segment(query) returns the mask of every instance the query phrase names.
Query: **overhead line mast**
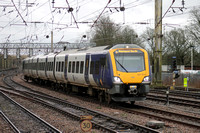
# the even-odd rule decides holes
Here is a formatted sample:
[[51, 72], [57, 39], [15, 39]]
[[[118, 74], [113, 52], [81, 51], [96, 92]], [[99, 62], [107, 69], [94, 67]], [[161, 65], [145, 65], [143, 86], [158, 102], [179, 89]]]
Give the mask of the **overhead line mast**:
[[163, 37], [162, 32], [162, 0], [155, 0], [155, 42], [154, 59], [154, 85], [161, 86], [162, 86], [162, 35]]

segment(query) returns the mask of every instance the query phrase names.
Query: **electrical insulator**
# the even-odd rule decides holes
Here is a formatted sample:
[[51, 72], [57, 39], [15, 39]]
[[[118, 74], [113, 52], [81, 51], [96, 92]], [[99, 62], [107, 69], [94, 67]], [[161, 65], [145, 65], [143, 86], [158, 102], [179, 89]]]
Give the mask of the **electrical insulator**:
[[182, 0], [182, 4], [184, 8], [185, 3], [185, 2], [186, 1]]
[[120, 7], [120, 11], [125, 11], [125, 8], [124, 7]]
[[68, 11], [68, 12], [72, 12], [73, 10], [73, 8], [71, 6]]

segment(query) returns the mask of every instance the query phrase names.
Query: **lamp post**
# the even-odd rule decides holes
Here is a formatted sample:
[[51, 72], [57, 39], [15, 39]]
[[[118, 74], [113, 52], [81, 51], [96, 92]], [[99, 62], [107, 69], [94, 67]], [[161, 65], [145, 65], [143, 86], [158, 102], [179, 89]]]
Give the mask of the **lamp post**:
[[194, 46], [192, 45], [190, 46], [191, 50], [191, 70], [193, 70], [193, 50]]

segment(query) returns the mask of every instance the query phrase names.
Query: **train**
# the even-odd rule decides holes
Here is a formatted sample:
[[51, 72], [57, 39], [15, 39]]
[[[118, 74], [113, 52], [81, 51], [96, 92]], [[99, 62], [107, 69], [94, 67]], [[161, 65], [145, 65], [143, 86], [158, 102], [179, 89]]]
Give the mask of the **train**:
[[56, 53], [51, 53], [42, 55], [38, 55], [31, 57], [24, 58], [22, 67], [25, 81], [31, 80], [40, 84], [50, 85], [53, 89], [62, 89], [69, 93], [70, 92], [84, 93], [98, 98], [101, 102], [105, 101], [105, 102], [109, 103], [113, 101], [118, 102], [128, 102], [133, 103], [136, 101], [141, 101], [146, 99], [146, 96], [150, 90], [151, 78], [150, 62], [148, 52], [144, 49], [135, 44], [118, 44], [114, 45], [106, 46], [91, 47], [79, 49], [74, 49], [66, 50]]

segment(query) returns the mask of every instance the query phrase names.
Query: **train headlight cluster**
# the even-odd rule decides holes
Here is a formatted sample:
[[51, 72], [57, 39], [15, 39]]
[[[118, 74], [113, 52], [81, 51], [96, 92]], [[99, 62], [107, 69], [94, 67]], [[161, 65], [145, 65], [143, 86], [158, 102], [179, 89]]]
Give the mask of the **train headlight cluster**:
[[122, 84], [123, 83], [119, 77], [113, 77], [113, 83], [116, 84]]
[[150, 78], [151, 77], [148, 76], [144, 77], [143, 82], [144, 83], [149, 83], [150, 82]]

